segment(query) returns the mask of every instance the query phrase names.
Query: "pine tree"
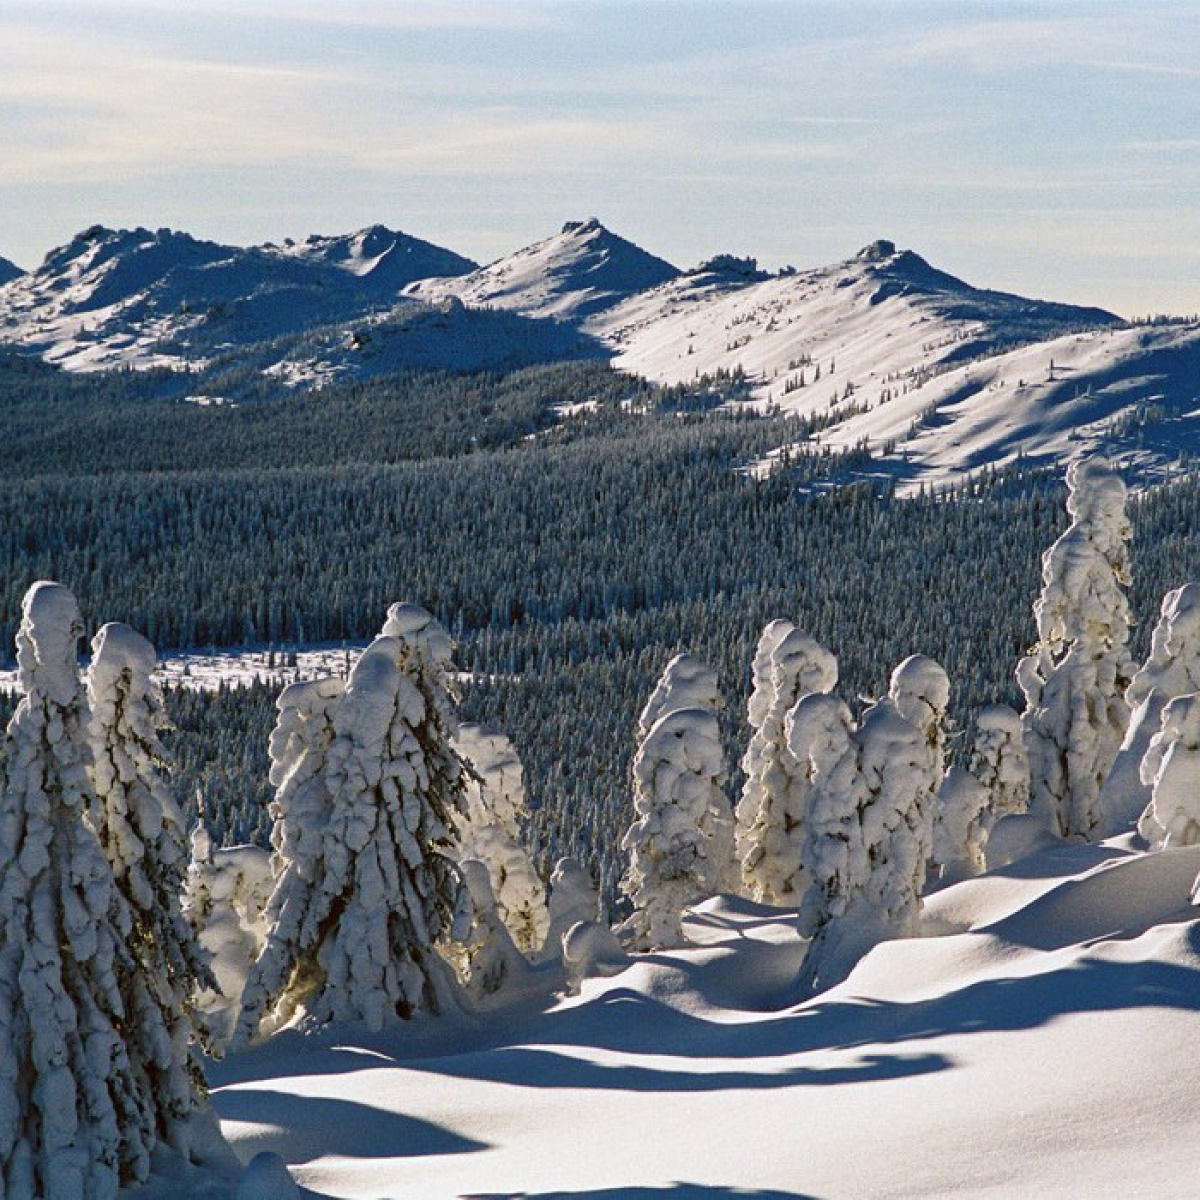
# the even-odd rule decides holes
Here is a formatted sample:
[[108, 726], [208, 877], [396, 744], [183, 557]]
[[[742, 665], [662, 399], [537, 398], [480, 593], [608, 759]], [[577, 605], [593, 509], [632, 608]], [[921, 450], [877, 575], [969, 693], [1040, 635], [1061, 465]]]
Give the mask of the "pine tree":
[[[332, 736], [317, 774], [332, 805], [308, 879], [293, 860], [283, 860], [271, 906], [281, 916], [247, 982], [238, 1036], [250, 1039], [262, 1026], [268, 1033], [303, 1007], [312, 1021], [358, 1020], [375, 1030], [420, 1011], [439, 1011], [453, 996], [453, 980], [435, 945], [449, 932], [457, 888], [452, 830], [463, 792], [463, 768], [450, 743], [453, 726], [446, 669], [450, 654], [450, 639], [427, 612], [409, 604], [390, 609], [386, 631], [362, 653], [331, 713]], [[275, 840], [279, 846], [289, 845], [286, 831]]]
[[520, 840], [520, 822], [526, 815], [522, 764], [510, 739], [499, 731], [476, 723], [459, 725], [453, 747], [472, 772], [466, 779], [463, 814], [457, 822], [457, 844], [460, 863], [475, 859], [486, 865], [495, 908], [518, 948], [529, 955], [541, 946], [549, 927], [544, 886]]
[[1125, 734], [1130, 712], [1124, 694], [1133, 673], [1127, 647], [1131, 616], [1124, 588], [1130, 581], [1128, 547], [1131, 531], [1125, 510], [1126, 488], [1119, 476], [1100, 458], [1073, 462], [1067, 471], [1069, 528], [1043, 556], [1043, 591], [1033, 607], [1040, 639], [1032, 652], [1019, 663], [1016, 675], [1026, 699], [1024, 722], [1031, 773], [1031, 809], [1055, 832], [1064, 837], [1093, 838], [1101, 833], [1104, 822], [1099, 795]]
[[90, 742], [96, 800], [94, 826], [114, 875], [116, 888], [132, 919], [126, 942], [136, 969], [120, 978], [126, 1018], [126, 1042], [132, 1064], [145, 1072], [144, 1091], [154, 1104], [157, 1138], [187, 1157], [203, 1157], [219, 1135], [208, 1103], [196, 1044], [207, 1039], [193, 998], [199, 991], [218, 989], [209, 961], [181, 910], [187, 863], [182, 819], [166, 785], [167, 756], [157, 732], [166, 723], [161, 696], [151, 677], [157, 660], [152, 644], [126, 625], [110, 622], [94, 637], [87, 689], [91, 712]]
[[[133, 1063], [123, 1035], [134, 1015], [126, 1010], [124, 986], [138, 968], [126, 944], [133, 924], [96, 834], [84, 817], [98, 806], [89, 776], [88, 709], [76, 667], [76, 645], [83, 629], [75, 598], [62, 585], [39, 581], [25, 595], [16, 646], [23, 698], [7, 731], [8, 776], [0, 816], [0, 1195], [62, 1200], [107, 1200], [121, 1184], [146, 1180], [157, 1135], [157, 1107], [147, 1088], [146, 1063]], [[169, 1059], [170, 1043], [160, 1049]]]
[[757, 683], [751, 699], [752, 723], [758, 717], [743, 763], [747, 777], [736, 815], [737, 855], [741, 865], [743, 890], [755, 900], [776, 905], [798, 907], [808, 882], [800, 862], [810, 782], [807, 769], [789, 748], [785, 728], [787, 715], [800, 698], [808, 694], [829, 692], [837, 683], [837, 661], [830, 652], [794, 627], [774, 621], [763, 634], [754, 668]]

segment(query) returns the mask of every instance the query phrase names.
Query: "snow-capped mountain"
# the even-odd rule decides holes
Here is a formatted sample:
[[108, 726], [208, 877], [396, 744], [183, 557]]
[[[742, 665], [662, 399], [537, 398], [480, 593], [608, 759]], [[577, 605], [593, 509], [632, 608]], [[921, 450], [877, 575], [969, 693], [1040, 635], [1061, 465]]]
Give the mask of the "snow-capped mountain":
[[390, 308], [404, 285], [433, 271], [469, 270], [471, 261], [418, 239], [377, 226], [343, 238], [309, 238], [304, 243], [241, 248], [203, 241], [173, 230], [112, 230], [96, 225], [49, 254], [41, 266], [0, 289], [0, 340], [16, 343], [74, 370], [196, 364], [218, 348], [260, 341]]
[[347, 235], [238, 248], [171, 231], [87, 229], [28, 274], [0, 261], [0, 340], [73, 370], [160, 366], [195, 369], [215, 363], [263, 373], [298, 387], [369, 377], [414, 366], [465, 370], [609, 355], [616, 367], [669, 385], [728, 375], [743, 380], [742, 393], [754, 407], [776, 406], [810, 419], [821, 442], [838, 448], [868, 445], [881, 470], [911, 488], [1024, 456], [1058, 461], [1086, 447], [1117, 454], [1147, 478], [1200, 446], [1196, 371], [1200, 358], [1200, 327], [1176, 324], [1134, 330], [1109, 312], [977, 288], [882, 239], [830, 267], [767, 273], [753, 259], [721, 254], [683, 273], [592, 220], [568, 222], [560, 232], [481, 268], [459, 254], [378, 225]]
[[994, 353], [1004, 346], [1046, 339], [1074, 330], [1121, 324], [1120, 319], [1104, 310], [1049, 303], [976, 288], [933, 267], [912, 251], [898, 251], [893, 243], [881, 240], [868, 245], [850, 260], [820, 269], [766, 276], [755, 270], [753, 262], [724, 256], [630, 299], [587, 322], [585, 327], [614, 348], [617, 366], [673, 384], [721, 371], [745, 373], [758, 398], [801, 413], [827, 408], [833, 392], [903, 377], [914, 378], [948, 364]]
[[468, 305], [510, 309], [529, 316], [578, 321], [679, 275], [677, 268], [606, 229], [598, 220], [568, 221], [558, 233], [466, 275], [451, 279], [431, 279], [411, 287], [408, 294], [425, 298], [456, 296]]

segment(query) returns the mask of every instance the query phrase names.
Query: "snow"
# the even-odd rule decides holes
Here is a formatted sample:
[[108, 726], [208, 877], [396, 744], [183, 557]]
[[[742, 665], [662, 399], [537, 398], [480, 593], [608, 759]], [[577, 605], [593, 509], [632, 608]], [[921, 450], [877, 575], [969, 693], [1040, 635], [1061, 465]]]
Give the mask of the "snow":
[[704, 904], [684, 922], [695, 948], [637, 956], [619, 975], [585, 981], [579, 995], [459, 1023], [430, 1021], [377, 1037], [347, 1026], [304, 1039], [290, 1034], [215, 1068], [215, 1102], [243, 1158], [266, 1150], [280, 1154], [301, 1185], [325, 1196], [430, 1200], [454, 1197], [638, 1196], [1049, 1197], [1185, 1194], [1200, 1163], [1199, 1083], [1180, 1063], [1194, 1054], [1200, 975], [1200, 927], [1187, 899], [1200, 848], [1141, 854], [1112, 845], [1060, 847], [999, 872], [947, 888], [930, 900], [921, 937], [880, 944], [836, 989], [799, 1004], [792, 993], [801, 949], [790, 913], [728, 898]]
[[629, 296], [677, 276], [677, 269], [607, 230], [594, 218], [584, 221], [566, 223], [560, 233], [529, 246], [469, 274], [453, 279], [431, 279], [412, 285], [405, 293], [427, 300], [455, 296], [465, 304], [515, 310], [527, 316], [574, 321], [611, 306]]

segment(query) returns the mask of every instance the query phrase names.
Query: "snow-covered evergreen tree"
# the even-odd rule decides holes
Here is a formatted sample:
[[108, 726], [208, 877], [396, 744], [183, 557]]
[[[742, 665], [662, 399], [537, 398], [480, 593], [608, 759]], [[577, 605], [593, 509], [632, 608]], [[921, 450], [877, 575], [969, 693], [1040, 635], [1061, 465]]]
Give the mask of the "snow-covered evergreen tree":
[[182, 818], [168, 790], [164, 772], [168, 761], [157, 732], [166, 723], [161, 696], [151, 677], [157, 660], [152, 644], [128, 626], [110, 622], [94, 637], [87, 689], [91, 712], [91, 757], [96, 799], [94, 824], [132, 923], [126, 942], [136, 969], [119, 977], [125, 1010], [125, 1040], [133, 1067], [145, 1071], [145, 1093], [154, 1100], [158, 1139], [186, 1156], [193, 1156], [194, 1125], [204, 1124], [200, 1155], [212, 1141], [215, 1122], [204, 1095], [202, 1069], [193, 1044], [204, 1039], [205, 1029], [192, 1001], [197, 992], [217, 988], [206, 954], [180, 910], [187, 863]]
[[989, 791], [969, 770], [960, 766], [951, 766], [945, 775], [935, 797], [935, 819], [932, 830], [931, 862], [942, 882], [952, 882], [983, 873], [986, 868], [985, 850], [990, 826]]
[[1161, 729], [1162, 714], [1168, 700], [1200, 690], [1200, 585], [1192, 583], [1169, 591], [1162, 598], [1159, 620], [1153, 632], [1149, 655], [1124, 692], [1131, 714], [1127, 732], [1103, 788], [1102, 801], [1108, 833], [1129, 828], [1151, 801], [1151, 781], [1142, 782], [1141, 765], [1151, 741]]
[[894, 703], [887, 699], [873, 706], [863, 717], [857, 736], [860, 747], [860, 767], [868, 800], [862, 811], [863, 837], [872, 869], [864, 891], [868, 900], [881, 913], [891, 935], [904, 937], [914, 934], [931, 851], [932, 825], [929, 808], [932, 800], [929, 746], [925, 732], [903, 717]]
[[[830, 652], [795, 627], [779, 628], [784, 623], [773, 622], [764, 633], [754, 667], [756, 679], [762, 679], [751, 698], [751, 718], [758, 718], [742, 765], [747, 777], [736, 815], [737, 851], [745, 893], [764, 903], [798, 907], [807, 884], [800, 861], [809, 788], [808, 770], [789, 749], [785, 729], [786, 715], [803, 695], [829, 692], [837, 682], [837, 661]], [[766, 701], [768, 678], [770, 691]]]
[[927, 656], [918, 654], [908, 657], [893, 670], [889, 686], [889, 698], [901, 716], [922, 731], [928, 748], [931, 793], [940, 786], [945, 770], [946, 716], [950, 690], [949, 678], [940, 664]]
[[[132, 1063], [124, 1038], [129, 1019], [121, 986], [137, 969], [126, 943], [133, 925], [99, 841], [85, 815], [97, 808], [89, 773], [88, 709], [76, 665], [76, 645], [83, 631], [76, 600], [64, 586], [39, 581], [26, 594], [16, 641], [22, 700], [7, 731], [8, 778], [0, 808], [0, 1196], [54, 1200], [107, 1200], [121, 1183], [145, 1181], [159, 1130], [157, 1104], [149, 1089], [145, 1062]], [[159, 1048], [165, 1060], [173, 1052], [169, 1041]]]
[[1191, 693], [1170, 699], [1162, 710], [1160, 729], [1151, 740], [1142, 764], [1142, 780], [1152, 791], [1152, 797], [1138, 824], [1139, 833], [1153, 846], [1159, 848], [1200, 844], [1200, 693]]
[[597, 888], [588, 874], [575, 860], [564, 858], [557, 861], [550, 878], [547, 903], [550, 925], [545, 942], [538, 956], [540, 961], [561, 960], [563, 952], [562, 940], [572, 927], [581, 922], [596, 922], [602, 913]]
[[1129, 710], [1124, 694], [1133, 673], [1127, 648], [1130, 612], [1124, 589], [1129, 581], [1128, 545], [1131, 533], [1125, 510], [1126, 488], [1119, 476], [1100, 458], [1073, 462], [1067, 470], [1069, 527], [1043, 556], [1043, 591], [1033, 607], [1040, 639], [1031, 653], [1018, 664], [1017, 678], [1026, 699], [1024, 723], [1031, 774], [1031, 809], [1060, 835], [1092, 838], [1104, 830], [1099, 794], [1127, 730]]
[[879, 702], [866, 713], [859, 729], [854, 733], [847, 710], [830, 696], [809, 696], [798, 704], [792, 720], [793, 740], [809, 747], [813, 784], [804, 857], [812, 881], [800, 908], [799, 931], [810, 940], [800, 974], [800, 989], [808, 994], [841, 981], [865, 953], [882, 940], [913, 935], [916, 929], [930, 848], [928, 813], [928, 749], [924, 733], [901, 715], [890, 698]]
[[[715, 671], [690, 654], [678, 654], [667, 664], [639, 718], [638, 727], [639, 742], [643, 742], [656, 722], [668, 713], [680, 709], [695, 707], [718, 715], [724, 705]], [[712, 894], [740, 889], [740, 868], [735, 859], [734, 813], [723, 790], [713, 795], [713, 802], [701, 823], [701, 828], [707, 839], [707, 870], [705, 886]], [[722, 762], [722, 778], [726, 777], [726, 767]]]
[[724, 765], [718, 721], [712, 712], [698, 708], [671, 710], [657, 720], [639, 747], [633, 763], [635, 820], [627, 832], [621, 846], [629, 854], [629, 866], [620, 886], [635, 909], [625, 926], [639, 950], [685, 945], [680, 921], [684, 907], [701, 896], [712, 893], [712, 866], [708, 859], [709, 841], [703, 827], [708, 814], [723, 798], [721, 793]]
[[863, 892], [871, 867], [862, 830], [862, 809], [869, 799], [860, 770], [860, 751], [851, 714], [844, 702], [831, 694], [815, 693], [801, 698], [788, 715], [786, 736], [798, 759], [806, 761], [812, 785], [802, 848], [802, 863], [810, 881], [799, 908], [798, 927], [801, 937], [812, 939], [828, 924], [844, 916], [852, 902]]
[[465, 954], [468, 992], [478, 1001], [503, 992], [519, 992], [529, 987], [533, 976], [531, 965], [515, 944], [498, 910], [487, 865], [479, 860], [467, 859], [459, 864], [462, 880], [452, 934], [455, 942], [462, 946]]
[[241, 996], [249, 974], [267, 942], [267, 909], [274, 882], [269, 853], [259, 846], [245, 844], [215, 849], [202, 817], [192, 831], [190, 840], [191, 852], [182, 906], [185, 917], [209, 955], [219, 991], [202, 990], [196, 999], [215, 1047], [222, 1051], [233, 1034], [240, 1011]]
[[987, 808], [993, 823], [1006, 816], [1026, 812], [1029, 802], [1029, 766], [1024, 739], [1021, 717], [1008, 705], [990, 705], [981, 710], [976, 719], [976, 732], [968, 765], [968, 769], [987, 791]]
[[302, 1005], [313, 1021], [360, 1020], [373, 1029], [421, 1010], [437, 1011], [452, 995], [450, 973], [434, 946], [449, 930], [457, 888], [451, 830], [461, 802], [464, 771], [449, 742], [452, 730], [446, 669], [450, 639], [423, 609], [393, 605], [387, 627], [395, 634], [378, 637], [361, 655], [332, 714], [332, 735], [321, 772], [332, 807], [321, 836], [320, 868], [307, 879], [292, 859], [284, 863], [270, 904], [280, 917], [246, 984], [238, 1036], [244, 1039], [288, 1021]]
[[523, 767], [510, 738], [498, 730], [474, 723], [460, 724], [454, 740], [455, 750], [472, 771], [466, 778], [464, 813], [457, 823], [457, 852], [460, 863], [475, 858], [486, 865], [497, 911], [519, 949], [530, 955], [542, 945], [549, 927], [544, 886], [521, 840], [520, 822], [526, 815]]

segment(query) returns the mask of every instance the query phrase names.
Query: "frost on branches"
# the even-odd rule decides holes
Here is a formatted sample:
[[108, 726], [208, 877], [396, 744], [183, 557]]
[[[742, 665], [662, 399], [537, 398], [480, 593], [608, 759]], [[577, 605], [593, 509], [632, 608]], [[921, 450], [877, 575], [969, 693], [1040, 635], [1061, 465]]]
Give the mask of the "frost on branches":
[[[97, 805], [88, 773], [88, 710], [76, 668], [76, 646], [83, 629], [74, 597], [61, 584], [35, 583], [24, 599], [16, 650], [23, 698], [7, 731], [8, 776], [0, 812], [0, 1196], [52, 1200], [104, 1200], [115, 1195], [119, 1184], [146, 1180], [157, 1135], [158, 1113], [143, 1063], [132, 1063], [123, 1036], [127, 1017], [120, 983], [137, 969], [126, 945], [131, 926], [129, 909], [122, 904], [101, 845], [84, 816]], [[158, 1048], [165, 1060], [172, 1054], [169, 1041]]]
[[1132, 673], [1127, 644], [1131, 616], [1123, 587], [1129, 583], [1128, 543], [1132, 532], [1125, 511], [1126, 488], [1121, 480], [1103, 460], [1089, 459], [1072, 463], [1067, 472], [1069, 528], [1043, 556], [1043, 591], [1033, 607], [1040, 639], [1032, 652], [1018, 664], [1017, 678], [1027, 701], [1024, 719], [1031, 774], [1031, 809], [1059, 835], [1093, 838], [1105, 832], [1099, 794], [1124, 737], [1130, 713], [1124, 695]]
[[[446, 671], [450, 641], [429, 614], [408, 604], [389, 610], [388, 635], [377, 638], [361, 655], [331, 713], [332, 732], [319, 773], [331, 807], [309, 873], [292, 860], [283, 861], [270, 907], [279, 918], [246, 984], [238, 1037], [252, 1038], [261, 1026], [269, 1032], [292, 1018], [302, 1006], [313, 1022], [361, 1021], [373, 1030], [419, 1011], [436, 1011], [453, 996], [450, 975], [434, 946], [449, 930], [457, 886], [451, 832], [463, 789], [462, 765], [449, 744], [452, 727]], [[294, 841], [284, 831], [274, 842], [283, 847]]]
[[671, 710], [654, 724], [638, 749], [633, 763], [635, 820], [621, 843], [631, 860], [620, 886], [635, 908], [625, 927], [638, 949], [674, 947], [686, 944], [680, 925], [683, 908], [698, 897], [712, 894], [712, 866], [708, 857], [708, 838], [703, 828], [708, 812], [723, 799], [721, 791], [724, 763], [717, 718], [712, 712], [697, 708]]
[[454, 740], [455, 751], [471, 769], [465, 784], [465, 814], [458, 820], [457, 854], [461, 863], [475, 858], [486, 866], [497, 912], [519, 949], [529, 955], [541, 947], [550, 926], [543, 884], [521, 842], [520, 821], [527, 815], [522, 764], [510, 739], [504, 733], [478, 724], [461, 724]]
[[1131, 712], [1128, 730], [1103, 789], [1102, 801], [1109, 833], [1126, 829], [1135, 823], [1151, 799], [1150, 781], [1142, 782], [1140, 767], [1152, 740], [1159, 731], [1164, 708], [1171, 699], [1200, 690], [1200, 585], [1189, 584], [1164, 594], [1148, 657], [1127, 688], [1124, 696]]
[[1161, 727], [1151, 740], [1141, 767], [1143, 782], [1152, 789], [1152, 798], [1138, 824], [1139, 833], [1155, 848], [1164, 848], [1200, 844], [1200, 693], [1175, 697], [1165, 705], [1161, 715]]
[[209, 960], [180, 909], [188, 859], [180, 813], [165, 784], [166, 755], [156, 731], [167, 723], [160, 693], [151, 678], [157, 660], [152, 644], [126, 625], [111, 622], [102, 628], [92, 642], [93, 656], [87, 683], [91, 712], [90, 739], [96, 802], [93, 823], [132, 923], [125, 942], [137, 969], [119, 979], [125, 1010], [125, 1035], [132, 1065], [144, 1069], [146, 1095], [153, 1099], [158, 1139], [188, 1158], [203, 1159], [214, 1137], [215, 1122], [204, 1095], [202, 1070], [195, 1044], [204, 1032], [192, 998], [200, 991], [217, 988]]
[[798, 906], [807, 884], [801, 865], [805, 815], [810, 785], [808, 769], [788, 748], [785, 726], [786, 715], [803, 695], [829, 692], [837, 684], [837, 661], [829, 651], [787, 622], [770, 623], [761, 637], [754, 665], [755, 689], [750, 701], [751, 738], [742, 765], [747, 777], [736, 815], [737, 856], [741, 866], [743, 888], [754, 900], [784, 906]]

